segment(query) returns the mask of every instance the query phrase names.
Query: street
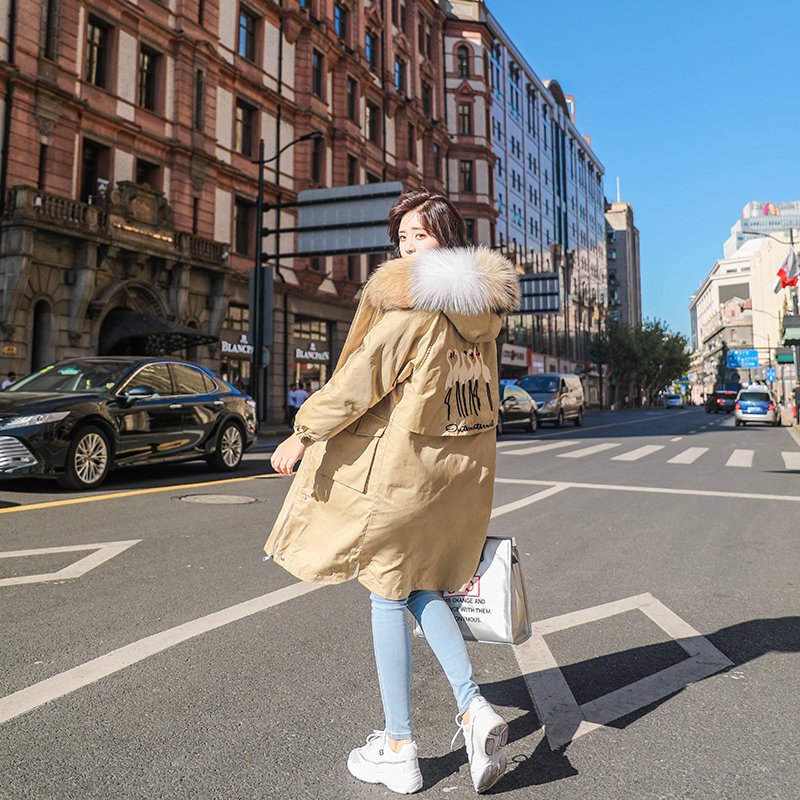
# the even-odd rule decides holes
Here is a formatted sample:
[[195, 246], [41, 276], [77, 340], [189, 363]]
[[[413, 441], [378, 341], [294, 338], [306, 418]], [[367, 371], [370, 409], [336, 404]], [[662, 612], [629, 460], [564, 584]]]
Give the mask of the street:
[[[694, 407], [587, 414], [583, 426], [506, 435], [498, 439], [498, 470], [490, 533], [517, 537], [535, 635], [521, 646], [468, 644], [477, 679], [486, 697], [509, 722], [508, 771], [488, 794], [547, 800], [794, 799], [800, 785], [800, 654], [800, 552], [796, 543], [800, 510], [800, 436], [790, 426], [735, 428], [733, 417]], [[55, 482], [24, 480], [0, 482], [0, 760], [0, 799], [257, 798], [381, 798], [393, 796], [384, 786], [360, 784], [346, 770], [347, 753], [383, 723], [372, 652], [368, 593], [358, 582], [322, 587], [300, 584], [274, 563], [263, 561], [262, 547], [290, 481], [272, 474], [268, 459], [277, 438], [263, 438], [234, 478], [211, 474], [202, 463], [114, 473], [100, 493], [63, 492]], [[420, 798], [474, 797], [462, 741], [450, 752], [456, 710], [449, 686], [424, 640], [413, 639], [412, 705], [424, 784]]]

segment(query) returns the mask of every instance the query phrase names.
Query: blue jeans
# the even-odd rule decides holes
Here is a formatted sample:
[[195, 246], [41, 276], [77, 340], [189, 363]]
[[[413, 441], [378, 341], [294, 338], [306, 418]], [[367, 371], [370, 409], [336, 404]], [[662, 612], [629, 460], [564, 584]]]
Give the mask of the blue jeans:
[[448, 606], [442, 598], [441, 592], [427, 591], [412, 591], [406, 600], [387, 600], [371, 592], [373, 641], [380, 689], [385, 717], [385, 731], [391, 739], [411, 738], [410, 684], [411, 680], [411, 653], [406, 613], [406, 607], [419, 623], [434, 654], [440, 663], [452, 687], [460, 714], [467, 710], [472, 699], [480, 692], [474, 680], [472, 667], [462, 635]]

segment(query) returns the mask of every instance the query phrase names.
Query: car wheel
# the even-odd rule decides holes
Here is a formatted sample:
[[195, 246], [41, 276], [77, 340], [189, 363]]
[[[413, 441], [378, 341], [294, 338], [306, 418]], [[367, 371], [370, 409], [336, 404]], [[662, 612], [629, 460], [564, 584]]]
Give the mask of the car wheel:
[[574, 419], [573, 421], [575, 426], [578, 427], [582, 425], [583, 413], [583, 408], [579, 409], [578, 414]]
[[735, 426], [738, 427], [741, 425], [741, 421], [738, 419], [736, 419], [735, 422]]
[[496, 434], [499, 436], [504, 434], [504, 430], [505, 426], [503, 420], [502, 414], [499, 414], [496, 429]]
[[707, 407], [706, 407], [705, 411], [710, 414], [711, 413], [711, 409]]
[[782, 422], [781, 417], [779, 416], [775, 418], [774, 425], [774, 426], [778, 427], [781, 426]]
[[65, 472], [59, 481], [63, 487], [74, 489], [91, 489], [99, 487], [105, 479], [111, 466], [111, 456], [108, 436], [100, 428], [93, 426], [88, 426], [79, 430], [72, 440], [69, 447], [65, 467]]
[[555, 421], [555, 427], [559, 428], [563, 426], [564, 420], [564, 414], [562, 409], [559, 409], [557, 417]]
[[533, 433], [537, 430], [538, 424], [537, 416], [535, 410], [532, 410], [530, 416], [529, 420], [526, 426], [526, 430], [531, 433]]
[[214, 471], [233, 471], [240, 465], [244, 451], [243, 437], [241, 427], [235, 421], [227, 421], [222, 427], [218, 435], [215, 452], [206, 459], [208, 464]]

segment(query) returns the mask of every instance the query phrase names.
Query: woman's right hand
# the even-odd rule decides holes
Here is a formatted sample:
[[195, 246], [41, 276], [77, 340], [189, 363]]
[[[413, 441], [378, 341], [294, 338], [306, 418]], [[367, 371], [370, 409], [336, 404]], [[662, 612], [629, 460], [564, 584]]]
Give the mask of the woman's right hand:
[[291, 475], [294, 467], [305, 451], [306, 447], [294, 433], [278, 445], [271, 458], [271, 465], [279, 474], [286, 475]]

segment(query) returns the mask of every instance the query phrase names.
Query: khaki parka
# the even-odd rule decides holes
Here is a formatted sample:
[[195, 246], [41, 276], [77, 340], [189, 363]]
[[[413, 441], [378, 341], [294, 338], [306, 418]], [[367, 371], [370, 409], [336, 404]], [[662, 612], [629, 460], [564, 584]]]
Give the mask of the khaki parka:
[[475, 573], [488, 529], [495, 473], [498, 376], [495, 340], [501, 328], [501, 315], [515, 310], [520, 296], [515, 268], [499, 254], [480, 248], [429, 250], [382, 264], [367, 283], [336, 369], [327, 384], [307, 400], [296, 414], [295, 431], [308, 446], [264, 550], [299, 579], [315, 583], [338, 583], [355, 577], [370, 590], [387, 599], [403, 599], [413, 590], [456, 590], [464, 587]]

